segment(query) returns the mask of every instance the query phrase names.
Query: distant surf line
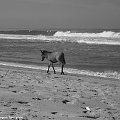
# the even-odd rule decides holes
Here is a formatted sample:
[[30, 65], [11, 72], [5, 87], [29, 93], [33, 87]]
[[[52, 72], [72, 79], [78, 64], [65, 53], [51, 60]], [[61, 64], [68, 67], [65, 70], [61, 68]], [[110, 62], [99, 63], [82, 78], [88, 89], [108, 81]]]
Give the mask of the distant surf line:
[[[120, 79], [120, 73], [116, 72], [117, 71], [113, 72], [108, 72], [110, 71], [106, 72], [95, 72], [87, 70], [81, 70], [69, 68], [64, 68], [64, 72], [66, 73], [75, 74], [81, 75], [94, 76], [98, 77], [109, 78]], [[37, 70], [42, 70], [46, 71], [47, 69], [47, 67], [45, 66], [39, 66], [33, 65], [29, 65], [18, 63], [8, 62], [4, 62], [0, 61], [0, 65], [14, 67], [25, 68]], [[60, 72], [61, 70], [61, 68], [59, 67], [55, 67], [57, 72]]]
[[89, 34], [91, 33], [73, 33], [75, 34], [69, 33], [63, 33], [65, 34], [58, 32], [56, 34], [52, 36], [38, 35], [22, 35], [6, 34], [0, 34], [0, 39], [13, 40], [20, 40], [25, 41], [36, 42], [40, 41], [38, 42], [70, 42], [74, 43], [73, 42], [81, 44], [83, 43], [86, 44], [95, 44], [110, 45], [120, 45], [120, 33], [117, 33], [114, 35], [115, 34], [111, 35], [102, 35], [99, 33], [94, 34], [96, 33], [91, 34], [93, 33]]

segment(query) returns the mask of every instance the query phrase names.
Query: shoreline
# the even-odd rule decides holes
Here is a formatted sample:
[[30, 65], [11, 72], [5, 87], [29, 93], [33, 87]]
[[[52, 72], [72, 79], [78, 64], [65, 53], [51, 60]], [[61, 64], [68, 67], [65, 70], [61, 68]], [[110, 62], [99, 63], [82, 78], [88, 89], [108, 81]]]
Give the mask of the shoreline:
[[[105, 78], [117, 79], [120, 80], [120, 74], [115, 71], [116, 72], [107, 71], [106, 73], [104, 72], [95, 72], [87, 70], [82, 70], [71, 68], [64, 68], [64, 72], [68, 74], [79, 75], [96, 77]], [[26, 68], [36, 70], [42, 70], [47, 71], [47, 66], [45, 66], [39, 65], [41, 66], [35, 65], [31, 65], [18, 63], [10, 62], [6, 62], [0, 61], [0, 65], [4, 66], [8, 66], [22, 68]], [[59, 67], [55, 67], [56, 72], [59, 72], [60, 74], [61, 68]], [[50, 68], [50, 72], [54, 72], [51, 70]]]

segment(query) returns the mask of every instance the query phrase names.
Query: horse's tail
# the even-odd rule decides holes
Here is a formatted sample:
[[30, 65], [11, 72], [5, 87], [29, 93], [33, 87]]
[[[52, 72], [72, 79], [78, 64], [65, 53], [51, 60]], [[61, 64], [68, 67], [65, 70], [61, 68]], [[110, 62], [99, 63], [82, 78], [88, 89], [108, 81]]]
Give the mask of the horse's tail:
[[62, 60], [62, 64], [66, 65], [64, 64], [66, 64], [64, 53], [62, 53], [62, 58], [61, 56]]

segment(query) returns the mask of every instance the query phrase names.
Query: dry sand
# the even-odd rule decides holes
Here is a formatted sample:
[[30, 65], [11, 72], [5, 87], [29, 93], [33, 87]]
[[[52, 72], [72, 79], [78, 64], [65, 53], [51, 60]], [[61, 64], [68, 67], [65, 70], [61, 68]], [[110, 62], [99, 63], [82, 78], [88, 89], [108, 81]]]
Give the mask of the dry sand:
[[68, 74], [64, 75], [60, 75], [60, 73], [54, 74], [51, 72], [47, 75], [46, 71], [12, 67], [4, 66], [0, 66], [0, 120], [9, 120], [13, 118], [15, 120], [17, 119], [22, 120], [78, 120], [94, 120], [92, 119], [101, 120], [120, 120], [120, 80], [95, 77], [86, 76], [80, 75]]

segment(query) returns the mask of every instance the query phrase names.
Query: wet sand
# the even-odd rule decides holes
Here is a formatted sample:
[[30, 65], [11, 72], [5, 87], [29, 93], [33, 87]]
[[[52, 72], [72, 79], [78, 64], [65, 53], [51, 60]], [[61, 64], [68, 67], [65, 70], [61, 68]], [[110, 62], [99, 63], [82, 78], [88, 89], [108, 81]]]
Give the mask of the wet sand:
[[43, 70], [38, 70], [19, 67], [2, 66], [1, 64], [0, 69], [0, 120], [6, 118], [10, 119], [12, 118], [22, 120], [55, 120], [94, 120], [92, 119], [101, 120], [120, 120], [120, 80], [116, 79], [104, 78], [87, 76], [71, 74], [66, 73], [65, 75], [60, 75], [60, 73], [54, 74], [51, 70], [49, 75]]

